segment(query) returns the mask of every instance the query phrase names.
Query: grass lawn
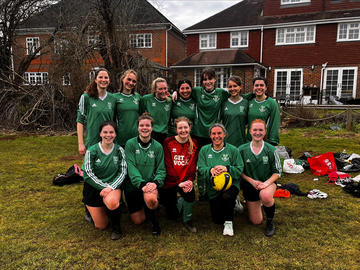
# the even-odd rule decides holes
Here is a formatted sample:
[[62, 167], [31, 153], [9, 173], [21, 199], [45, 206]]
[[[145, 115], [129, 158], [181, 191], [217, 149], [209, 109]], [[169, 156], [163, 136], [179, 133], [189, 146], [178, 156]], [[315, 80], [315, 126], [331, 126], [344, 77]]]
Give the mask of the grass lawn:
[[[82, 164], [81, 157], [77, 156], [77, 141], [75, 136], [16, 136], [0, 135], [0, 181], [1, 185], [0, 210], [0, 269], [212, 269], [360, 269], [360, 263], [360, 200], [343, 192], [341, 187], [326, 184], [327, 177], [320, 177], [319, 181], [313, 181], [314, 176], [308, 171], [298, 175], [284, 175], [279, 182], [284, 183], [295, 182], [303, 192], [316, 188], [329, 194], [329, 198], [312, 200], [305, 197], [292, 196], [288, 199], [276, 199], [276, 213], [275, 220], [277, 231], [273, 238], [264, 237], [264, 224], [255, 227], [249, 224], [246, 213], [235, 216], [234, 225], [235, 237], [222, 237], [222, 226], [211, 224], [208, 202], [196, 202], [194, 209], [194, 220], [198, 229], [198, 234], [189, 234], [179, 222], [167, 221], [162, 214], [161, 220], [162, 234], [157, 238], [152, 237], [150, 224], [136, 226], [131, 224], [127, 214], [123, 215], [122, 222], [124, 237], [118, 241], [110, 241], [110, 231], [98, 231], [83, 219], [84, 208], [81, 202], [82, 192], [82, 184], [59, 187], [51, 185], [52, 178], [55, 174], [63, 172], [74, 163]], [[281, 135], [281, 144], [291, 148], [296, 159], [305, 151], [318, 154], [330, 151], [341, 152], [346, 149], [348, 153], [360, 153], [360, 135], [353, 132], [339, 131], [335, 132], [328, 129], [305, 128], [284, 130]]]

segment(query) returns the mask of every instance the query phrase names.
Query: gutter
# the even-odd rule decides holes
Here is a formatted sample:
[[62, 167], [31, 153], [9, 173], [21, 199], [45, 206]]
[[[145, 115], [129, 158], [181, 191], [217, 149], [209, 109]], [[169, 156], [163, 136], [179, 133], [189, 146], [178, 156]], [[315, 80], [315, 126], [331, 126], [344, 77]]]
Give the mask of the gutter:
[[211, 67], [225, 67], [242, 66], [258, 66], [262, 68], [267, 68], [261, 64], [257, 63], [240, 63], [238, 64], [212, 64], [200, 65], [196, 65], [178, 66], [171, 66], [169, 67], [173, 69], [180, 68], [194, 68]]
[[322, 65], [321, 73], [320, 86], [320, 101], [319, 99], [320, 104], [322, 104], [323, 92], [324, 88], [323, 90], [323, 84], [324, 72], [327, 66], [328, 62], [327, 62], [323, 64]]
[[263, 61], [263, 46], [264, 40], [263, 42], [264, 34], [264, 28], [265, 27], [261, 26], [261, 39], [260, 43], [261, 41], [260, 48], [260, 63], [264, 62]]

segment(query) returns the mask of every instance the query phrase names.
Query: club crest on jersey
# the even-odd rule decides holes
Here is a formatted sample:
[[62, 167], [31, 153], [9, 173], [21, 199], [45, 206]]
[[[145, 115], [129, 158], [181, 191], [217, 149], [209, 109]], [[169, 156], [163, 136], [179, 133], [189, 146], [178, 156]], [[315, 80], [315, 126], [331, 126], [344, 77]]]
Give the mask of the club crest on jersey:
[[164, 107], [165, 111], [169, 111], [170, 109], [170, 105], [168, 104], [167, 103]]
[[209, 153], [208, 158], [213, 158], [212, 154], [210, 154]]
[[223, 154], [221, 159], [225, 162], [229, 160], [229, 154]]
[[262, 105], [259, 109], [259, 111], [263, 113], [263, 112], [267, 111], [266, 110], [265, 106]]
[[140, 154], [140, 150], [138, 149], [136, 149], [135, 152], [135, 154]]
[[149, 151], [148, 156], [150, 158], [154, 158], [154, 151], [150, 150], [152, 151]]
[[213, 98], [213, 101], [217, 103], [220, 99], [219, 96], [215, 95]]
[[182, 105], [180, 104], [182, 103], [178, 102], [175, 104], [180, 107]]
[[263, 156], [263, 164], [268, 164], [268, 156]]
[[111, 102], [108, 102], [107, 104], [109, 109], [113, 108], [112, 107], [112, 106]]
[[137, 105], [138, 103], [139, 105], [139, 101], [135, 98], [133, 98], [133, 103]]
[[121, 103], [125, 100], [122, 98], [120, 98], [119, 101]]
[[119, 159], [117, 156], [114, 156], [113, 158], [114, 164], [117, 164]]
[[195, 108], [195, 104], [192, 104], [188, 107], [192, 110], [196, 109]]
[[156, 103], [154, 101], [151, 105], [152, 107], [156, 107]]
[[240, 106], [239, 108], [241, 113], [243, 113], [245, 109], [244, 106]]
[[175, 149], [174, 147], [172, 150], [173, 153], [176, 153], [177, 151], [176, 147]]
[[250, 103], [249, 108], [252, 108], [253, 106], [253, 104], [251, 104]]
[[204, 93], [203, 95], [202, 93], [201, 98], [204, 99], [205, 97]]

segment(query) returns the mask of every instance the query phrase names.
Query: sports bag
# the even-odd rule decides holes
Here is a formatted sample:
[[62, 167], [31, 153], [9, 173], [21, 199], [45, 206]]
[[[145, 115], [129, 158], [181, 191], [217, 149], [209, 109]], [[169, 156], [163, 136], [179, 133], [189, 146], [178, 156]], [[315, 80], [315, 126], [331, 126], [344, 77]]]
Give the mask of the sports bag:
[[68, 185], [74, 183], [83, 182], [83, 173], [80, 167], [76, 164], [74, 164], [69, 168], [65, 174], [60, 174], [56, 175], [53, 179], [53, 183], [54, 185], [59, 186]]
[[288, 173], [295, 174], [304, 172], [304, 168], [300, 165], [298, 165], [296, 164], [294, 159], [285, 159], [283, 165], [283, 172]]
[[307, 160], [310, 166], [310, 169], [313, 174], [318, 176], [322, 176], [327, 175], [332, 172], [337, 171], [337, 167], [335, 161], [334, 156], [332, 152], [328, 152], [320, 155], [309, 158]]

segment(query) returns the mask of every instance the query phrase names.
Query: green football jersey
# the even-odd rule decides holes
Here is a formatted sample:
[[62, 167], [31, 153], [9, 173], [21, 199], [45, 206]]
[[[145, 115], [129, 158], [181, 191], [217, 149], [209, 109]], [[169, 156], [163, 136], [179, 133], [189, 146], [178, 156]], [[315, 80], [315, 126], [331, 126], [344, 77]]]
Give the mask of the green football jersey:
[[145, 148], [142, 147], [138, 141], [138, 136], [127, 141], [125, 148], [126, 159], [128, 166], [128, 171], [129, 177], [126, 181], [125, 189], [130, 192], [140, 188], [142, 184], [149, 182], [157, 182], [160, 188], [163, 184], [166, 176], [166, 171], [164, 161], [164, 154], [163, 149], [161, 144], [156, 141], [152, 139], [151, 143]]
[[[240, 154], [244, 163], [244, 169], [243, 173], [248, 176], [256, 180], [264, 182], [268, 179], [274, 174], [278, 174], [281, 176], [282, 169], [280, 159], [278, 155], [275, 151], [275, 147], [268, 143], [264, 142], [263, 146], [261, 150], [258, 154], [254, 154], [252, 147], [252, 142], [249, 142], [240, 146], [239, 149]], [[241, 185], [251, 185], [246, 180], [242, 179]]]
[[[169, 127], [169, 134], [172, 135], [176, 135], [175, 124], [175, 119], [181, 116], [184, 116], [188, 118], [192, 123], [194, 125], [195, 116], [196, 112], [196, 105], [195, 101], [191, 98], [187, 100], [183, 100], [180, 96], [177, 101], [173, 103], [172, 109], [171, 112], [171, 119]], [[193, 133], [192, 131], [191, 134]]]
[[87, 150], [85, 155], [84, 160], [82, 167], [84, 180], [89, 184], [100, 191], [105, 188], [109, 187], [113, 189], [119, 188], [123, 182], [127, 173], [127, 164], [125, 158], [125, 154], [123, 148], [116, 144], [114, 144], [113, 149], [109, 153], [105, 153], [101, 146], [101, 141], [92, 146]]
[[87, 93], [82, 94], [79, 103], [77, 113], [77, 119], [76, 121], [82, 124], [86, 127], [86, 137], [85, 146], [87, 149], [91, 146], [95, 144], [100, 141], [99, 133], [99, 129], [102, 123], [106, 121], [114, 121], [115, 114], [115, 110], [116, 98], [110, 93], [108, 91], [103, 99], [90, 97]]
[[260, 119], [265, 121], [267, 130], [266, 141], [274, 145], [279, 145], [279, 136], [280, 114], [279, 109], [277, 101], [269, 97], [264, 100], [259, 102], [254, 98], [249, 102], [248, 117], [248, 130], [247, 137], [248, 141], [251, 141], [251, 136], [249, 130], [251, 123], [256, 119]]
[[116, 99], [116, 118], [118, 130], [117, 135], [117, 143], [122, 146], [125, 146], [126, 141], [133, 137], [137, 136], [138, 132], [137, 127], [137, 122], [139, 115], [139, 111], [140, 95], [137, 93], [133, 94], [115, 93], [114, 96]]
[[206, 189], [208, 193], [208, 198], [212, 199], [220, 195], [222, 193], [214, 189], [210, 183], [211, 177], [210, 169], [218, 165], [222, 165], [227, 167], [229, 172], [232, 177], [232, 185], [236, 186], [240, 191], [240, 177], [243, 170], [243, 161], [236, 147], [230, 144], [225, 144], [225, 146], [219, 151], [214, 150], [211, 144], [209, 144], [204, 146], [200, 149], [197, 166], [198, 166], [198, 177], [206, 183]]
[[140, 113], [146, 112], [150, 113], [154, 120], [153, 131], [160, 133], [167, 134], [168, 132], [168, 126], [171, 112], [172, 104], [171, 100], [167, 101], [168, 100], [160, 100], [155, 97], [154, 94], [149, 94], [143, 96], [140, 102]]
[[222, 102], [226, 100], [229, 96], [228, 92], [221, 88], [217, 88], [210, 92], [208, 92], [202, 87], [195, 87], [192, 91], [192, 96], [194, 100], [197, 105], [197, 115], [195, 120], [194, 131], [194, 135], [205, 138], [209, 138], [209, 129], [211, 125], [219, 121], [220, 115], [219, 116]]
[[234, 102], [229, 99], [223, 103], [221, 111], [221, 119], [227, 131], [227, 135], [225, 141], [237, 147], [245, 143], [246, 143], [246, 135], [245, 129], [246, 131], [248, 104], [248, 100], [242, 98], [238, 102]]

